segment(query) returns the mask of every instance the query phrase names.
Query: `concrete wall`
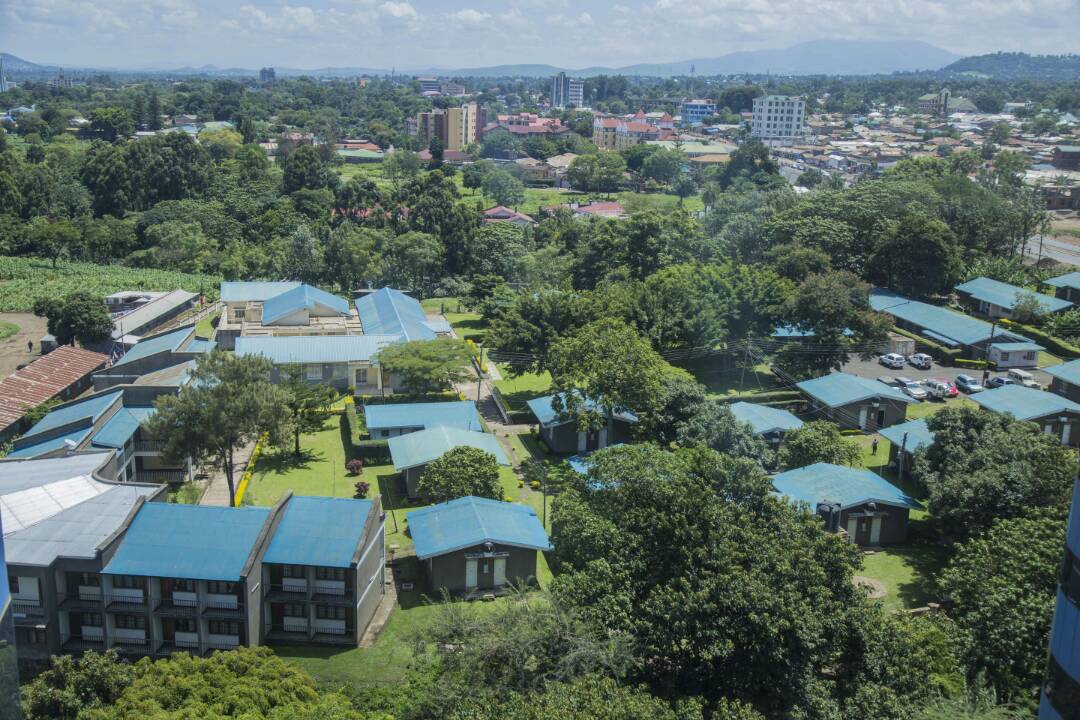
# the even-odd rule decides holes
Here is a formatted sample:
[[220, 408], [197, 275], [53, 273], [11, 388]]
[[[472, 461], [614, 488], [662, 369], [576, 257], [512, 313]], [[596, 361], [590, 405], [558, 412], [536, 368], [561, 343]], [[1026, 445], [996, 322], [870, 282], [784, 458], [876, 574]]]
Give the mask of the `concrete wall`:
[[842, 512], [840, 520], [840, 527], [851, 532], [851, 527], [855, 528], [854, 542], [861, 546], [870, 545], [870, 538], [872, 523], [879, 518], [880, 526], [880, 535], [877, 545], [889, 545], [905, 543], [907, 539], [909, 512], [908, 508], [900, 508], [878, 503], [872, 518], [864, 516], [868, 511], [865, 505], [851, 508]]
[[[825, 416], [834, 422], [843, 429], [864, 429], [871, 432], [879, 428], [901, 423], [906, 420], [907, 404], [896, 400], [884, 399], [879, 400], [878, 407], [874, 408], [872, 399], [835, 408], [824, 408]], [[859, 428], [859, 421], [864, 409], [866, 421], [863, 428]], [[884, 413], [881, 418], [879, 423], [879, 413]]]
[[1080, 402], [1080, 386], [1070, 383], [1053, 376], [1049, 391], [1067, 398], [1075, 402]]
[[[470, 548], [431, 558], [425, 563], [428, 575], [428, 590], [435, 597], [444, 589], [453, 594], [460, 594], [466, 592], [466, 554], [486, 553], [486, 546], [479, 545]], [[509, 553], [506, 557], [506, 584], [515, 584], [536, 577], [537, 551], [530, 549], [494, 544], [494, 553]], [[494, 558], [479, 558], [477, 572], [477, 590], [493, 590]]]

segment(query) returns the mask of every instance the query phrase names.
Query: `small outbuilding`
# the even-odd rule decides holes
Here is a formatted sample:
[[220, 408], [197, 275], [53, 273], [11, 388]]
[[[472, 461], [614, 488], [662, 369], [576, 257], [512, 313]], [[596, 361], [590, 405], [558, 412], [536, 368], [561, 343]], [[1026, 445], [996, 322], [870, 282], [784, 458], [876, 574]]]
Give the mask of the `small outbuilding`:
[[1074, 303], [1080, 301], [1080, 272], [1074, 271], [1047, 280], [1043, 283], [1052, 288], [1057, 298], [1070, 301]]
[[842, 372], [837, 372], [814, 379], [801, 382], [796, 385], [810, 400], [813, 408], [842, 428], [872, 431], [902, 422], [906, 419], [907, 405], [917, 401], [895, 388], [876, 381]]
[[811, 511], [818, 512], [818, 505], [838, 506], [839, 515], [837, 528], [846, 531], [849, 540], [861, 546], [876, 546], [903, 543], [907, 538], [909, 510], [922, 508], [920, 503], [872, 471], [824, 463], [816, 464], [783, 472], [773, 476], [773, 485], [778, 493], [791, 501], [809, 506]]
[[407, 519], [417, 556], [426, 569], [429, 592], [436, 593], [446, 590], [450, 594], [472, 596], [500, 592], [510, 585], [535, 581], [537, 574], [537, 551], [547, 551], [552, 549], [549, 537], [535, 512], [529, 506], [469, 496], [408, 512]]
[[1051, 376], [1050, 391], [1075, 402], [1080, 402], [1080, 359], [1054, 366], [1045, 368], [1045, 372]]
[[978, 277], [956, 286], [955, 289], [962, 299], [966, 299], [980, 313], [992, 318], [1009, 318], [1018, 304], [1031, 298], [1035, 299], [1042, 313], [1053, 313], [1069, 309], [1073, 306], [1072, 302], [1061, 298], [1034, 292], [1028, 289], [985, 277]]
[[512, 465], [493, 434], [466, 430], [452, 427], [438, 426], [431, 428], [390, 438], [388, 445], [395, 470], [403, 474], [407, 493], [410, 498], [420, 497], [417, 488], [420, 478], [429, 463], [441, 457], [447, 452], [458, 447], [473, 447], [492, 454], [500, 465], [507, 466]]
[[791, 412], [783, 409], [743, 402], [737, 402], [729, 406], [733, 414], [739, 421], [750, 425], [755, 433], [761, 436], [770, 443], [780, 443], [788, 431], [799, 429], [803, 426], [803, 422]]
[[[631, 425], [638, 421], [637, 416], [627, 410], [616, 410], [610, 414], [608, 426], [597, 431], [585, 432], [578, 429], [573, 419], [561, 417], [552, 404], [556, 396], [552, 395], [531, 399], [526, 403], [538, 421], [540, 434], [552, 452], [563, 454], [578, 453], [602, 449], [611, 445], [628, 442], [631, 438]], [[598, 404], [587, 398], [584, 403], [585, 409], [601, 411]]]
[[1045, 434], [1059, 437], [1062, 445], [1080, 446], [1080, 432], [1074, 431], [1073, 427], [1080, 424], [1080, 404], [1058, 394], [1014, 384], [1008, 385], [972, 395], [971, 399], [984, 408], [996, 412], [1010, 415], [1014, 418], [1037, 423]]
[[891, 466], [895, 466], [906, 477], [911, 475], [914, 453], [933, 444], [934, 436], [925, 419], [919, 419], [882, 429], [879, 434], [890, 442], [889, 455], [889, 462]]
[[373, 439], [381, 439], [399, 436], [438, 426], [453, 427], [464, 430], [475, 431], [482, 431], [483, 427], [475, 403], [469, 400], [444, 402], [368, 404], [364, 407], [365, 426]]

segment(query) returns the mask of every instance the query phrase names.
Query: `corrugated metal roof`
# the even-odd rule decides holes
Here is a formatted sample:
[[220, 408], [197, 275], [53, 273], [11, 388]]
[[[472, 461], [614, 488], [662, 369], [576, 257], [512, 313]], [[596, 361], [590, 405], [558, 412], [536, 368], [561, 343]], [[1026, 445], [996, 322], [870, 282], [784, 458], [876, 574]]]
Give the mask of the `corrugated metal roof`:
[[1030, 290], [986, 277], [978, 277], [954, 287], [957, 291], [965, 293], [978, 300], [1011, 310], [1017, 304], [1018, 296], [1034, 296], [1039, 302], [1043, 312], [1055, 312], [1066, 309], [1072, 306], [1071, 302], [1044, 294], [1036, 293]]
[[1032, 342], [994, 342], [989, 346], [1004, 352], [1018, 352], [1033, 351], [1038, 352], [1046, 349], [1044, 347]]
[[149, 386], [182, 386], [186, 385], [195, 366], [195, 361], [191, 360], [138, 376], [132, 383], [136, 385]]
[[982, 407], [999, 413], [1008, 414], [1020, 420], [1032, 420], [1066, 412], [1080, 413], [1080, 405], [1062, 396], [1044, 391], [1015, 384], [1004, 386], [972, 395], [971, 399]]
[[84, 441], [92, 431], [92, 427], [86, 426], [66, 433], [62, 435], [24, 444], [8, 453], [7, 458], [34, 458], [67, 447], [69, 440], [72, 447], [76, 447]]
[[1076, 359], [1060, 365], [1044, 368], [1045, 372], [1066, 382], [1071, 384], [1080, 385], [1080, 359]]
[[894, 388], [879, 382], [846, 373], [837, 372], [814, 379], [797, 383], [798, 388], [815, 399], [830, 407], [838, 407], [875, 397], [891, 399], [906, 403], [918, 402]]
[[363, 535], [368, 517], [373, 505], [372, 501], [326, 497], [294, 497], [288, 501], [282, 518], [276, 528], [270, 545], [263, 559], [266, 563], [303, 565], [342, 568], [349, 567]]
[[95, 433], [91, 441], [93, 445], [114, 448], [122, 448], [134, 435], [142, 424], [146, 422], [155, 412], [155, 407], [122, 407]]
[[304, 336], [290, 337], [278, 336], [256, 337], [237, 337], [235, 343], [235, 354], [262, 355], [270, 359], [274, 364], [283, 365], [287, 364], [338, 363], [353, 361], [369, 361], [381, 348], [399, 341], [400, 335], [356, 335], [352, 336]]
[[132, 522], [114, 556], [103, 572], [108, 574], [167, 577], [171, 578], [234, 581], [239, 580], [247, 560], [270, 513], [270, 508], [243, 507], [235, 508], [162, 503], [148, 503], [142, 507]]
[[162, 318], [172, 313], [178, 308], [193, 301], [198, 295], [194, 293], [178, 289], [164, 294], [115, 319], [112, 334], [113, 340], [118, 339], [127, 334], [138, 334], [145, 329], [151, 329], [162, 322]]
[[56, 396], [62, 391], [78, 382], [95, 370], [103, 366], [108, 359], [106, 355], [74, 346], [64, 345], [37, 359], [0, 381], [0, 430], [5, 429], [21, 419], [27, 410]]
[[917, 501], [878, 475], [868, 470], [858, 469], [826, 463], [817, 463], [812, 465], [787, 471], [773, 476], [773, 485], [779, 493], [794, 501], [808, 504], [813, 511], [819, 502], [839, 502], [844, 509], [871, 501], [915, 509], [923, 507]]
[[207, 339], [195, 338], [187, 346], [183, 348], [183, 352], [196, 353], [205, 353], [210, 351], [217, 347], [217, 343], [215, 341]]
[[448, 427], [439, 426], [388, 439], [388, 444], [395, 469], [400, 471], [428, 463], [440, 457], [448, 451], [457, 447], [473, 447], [492, 454], [501, 465], [509, 467], [510, 463], [494, 435]]
[[[532, 399], [526, 403], [541, 425], [560, 425], [573, 420], [560, 420], [552, 404], [555, 394]], [[615, 418], [632, 423], [637, 422], [637, 416], [627, 410], [619, 410], [614, 413]], [[600, 410], [598, 404], [589, 398], [583, 402], [584, 409], [591, 411]]]
[[1080, 499], [1080, 477], [1074, 483], [1073, 496], [1072, 494], [1073, 501], [1070, 508], [1069, 521], [1067, 526], [1066, 541], [1067, 546], [1072, 550], [1074, 554], [1080, 557]]
[[739, 421], [750, 424], [756, 433], [761, 434], [777, 431], [786, 431], [802, 428], [803, 422], [792, 413], [783, 409], [743, 402], [738, 402], [729, 406], [732, 412]]
[[1056, 596], [1055, 611], [1050, 643], [1050, 649], [1060, 666], [1068, 672], [1072, 678], [1080, 682], [1080, 608], [1073, 604], [1059, 587]]
[[[928, 447], [933, 444], [934, 434], [930, 430], [925, 419], [919, 419], [881, 429], [879, 433], [897, 447], [904, 446], [907, 452], [913, 452], [924, 447]], [[907, 436], [905, 444], [905, 435]]]
[[178, 350], [185, 340], [194, 334], [195, 329], [194, 325], [185, 327], [147, 338], [141, 340], [118, 360], [114, 362], [113, 367], [118, 367], [134, 361], [148, 357], [161, 352]]
[[398, 428], [426, 428], [438, 426], [453, 427], [465, 430], [482, 431], [482, 426], [475, 403], [471, 400], [446, 402], [371, 404], [364, 407], [365, 426], [370, 430], [376, 430]]
[[92, 474], [107, 461], [111, 452], [100, 450], [91, 452], [81, 452], [66, 457], [13, 461], [9, 456], [0, 460], [0, 495], [55, 482], [73, 477]]
[[437, 333], [431, 326], [421, 305], [417, 300], [396, 289], [383, 288], [356, 300], [356, 306], [364, 334], [387, 335], [403, 335], [406, 340], [421, 340], [434, 339]]
[[886, 313], [920, 328], [924, 328], [947, 340], [964, 345], [972, 345], [992, 337], [1020, 341], [1028, 341], [1029, 339], [999, 327], [995, 329], [990, 323], [940, 307], [909, 299], [887, 289], [876, 288], [870, 291], [870, 305], [874, 310]]
[[1080, 272], [1075, 271], [1046, 280], [1044, 283], [1053, 287], [1058, 287], [1080, 289]]
[[98, 393], [60, 405], [54, 408], [29, 430], [23, 437], [25, 439], [46, 431], [60, 427], [84, 418], [94, 423], [111, 407], [122, 398], [122, 391], [118, 389]]
[[317, 307], [323, 307], [331, 311], [347, 317], [349, 313], [349, 303], [341, 298], [309, 285], [302, 284], [296, 287], [267, 299], [263, 305], [261, 321], [262, 325], [270, 325], [282, 318], [304, 309], [311, 310]]
[[223, 302], [240, 302], [263, 301], [297, 287], [302, 283], [298, 281], [230, 281], [220, 283], [220, 297]]
[[522, 505], [469, 496], [409, 512], [406, 516], [418, 558], [425, 559], [489, 542], [539, 550], [550, 550], [552, 546], [546, 532], [532, 509]]

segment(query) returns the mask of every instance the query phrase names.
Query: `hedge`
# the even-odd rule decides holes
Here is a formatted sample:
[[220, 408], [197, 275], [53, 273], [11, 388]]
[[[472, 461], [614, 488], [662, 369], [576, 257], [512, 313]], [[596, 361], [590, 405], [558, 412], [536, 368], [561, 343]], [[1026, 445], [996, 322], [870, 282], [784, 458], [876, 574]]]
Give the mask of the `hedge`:
[[358, 415], [355, 402], [351, 396], [347, 396], [344, 401], [345, 409], [345, 414], [350, 442], [354, 444], [358, 441], [362, 433], [365, 429]]
[[801, 392], [797, 390], [779, 390], [746, 395], [735, 395], [723, 396], [715, 398], [721, 402], [730, 403], [743, 401], [758, 404], [765, 404], [797, 401], [803, 399]]
[[1003, 319], [999, 323], [1014, 329], [1019, 333], [1037, 341], [1054, 354], [1065, 358], [1072, 359], [1080, 358], [1080, 348], [1066, 341], [1051, 335], [1040, 329], [1030, 326]]
[[353, 448], [354, 456], [364, 460], [380, 464], [389, 463], [391, 458], [387, 439], [382, 440], [371, 440], [353, 441]]
[[954, 360], [954, 366], [961, 368], [980, 369], [994, 368], [997, 364], [980, 359], [973, 360], [971, 359], [958, 358]]

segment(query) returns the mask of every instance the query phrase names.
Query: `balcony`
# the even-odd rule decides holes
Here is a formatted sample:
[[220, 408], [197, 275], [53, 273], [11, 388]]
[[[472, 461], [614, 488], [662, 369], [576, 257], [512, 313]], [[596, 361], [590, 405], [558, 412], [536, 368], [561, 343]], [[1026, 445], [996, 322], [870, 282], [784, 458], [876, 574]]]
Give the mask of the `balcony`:
[[196, 616], [199, 612], [200, 604], [194, 593], [175, 593], [171, 596], [162, 597], [156, 609], [157, 613], [163, 616], [174, 617], [189, 617]]
[[116, 638], [111, 646], [124, 655], [147, 655], [151, 653], [150, 640], [144, 637], [140, 638], [130, 637], [132, 638]]
[[168, 484], [173, 484], [185, 482], [188, 478], [187, 470], [176, 469], [178, 470], [137, 470], [135, 474], [136, 481], [145, 483]]
[[99, 635], [75, 634], [64, 634], [61, 638], [61, 647], [64, 652], [79, 652], [89, 650], [102, 650], [105, 646], [105, 642], [103, 634]]
[[234, 650], [242, 646], [241, 640], [240, 636], [210, 635], [205, 644], [204, 654], [208, 655], [215, 651], [221, 650], [225, 651]]
[[37, 618], [44, 617], [46, 611], [39, 600], [21, 600], [16, 598], [12, 598], [11, 605], [13, 614], [16, 620], [31, 618]]
[[63, 593], [58, 594], [57, 600], [59, 609], [65, 611], [84, 611], [99, 612], [102, 607], [102, 595], [99, 588], [96, 592], [92, 592], [90, 588], [82, 589], [77, 592]]
[[266, 585], [265, 599], [270, 602], [303, 602], [307, 600], [307, 584], [305, 580], [291, 580], [284, 584], [278, 584]]
[[226, 596], [218, 595], [206, 600], [201, 603], [202, 613], [204, 617], [225, 618], [231, 618], [229, 619], [241, 618], [245, 617], [245, 610], [243, 602], [236, 596]]
[[117, 593], [107, 593], [102, 596], [106, 612], [115, 613], [121, 613], [146, 612], [149, 608], [147, 599], [145, 593], [140, 590], [136, 591], [132, 591]]
[[306, 644], [311, 641], [306, 620], [298, 618], [285, 618], [281, 624], [273, 624], [268, 627], [266, 633], [267, 642], [301, 643]]
[[177, 652], [188, 652], [189, 654], [196, 655], [200, 654], [201, 648], [199, 641], [173, 638], [173, 640], [165, 640], [161, 642], [155, 652], [156, 655], [163, 656], [167, 656]]
[[164, 443], [160, 441], [142, 440], [134, 442], [134, 453], [139, 454], [160, 454], [164, 448]]

